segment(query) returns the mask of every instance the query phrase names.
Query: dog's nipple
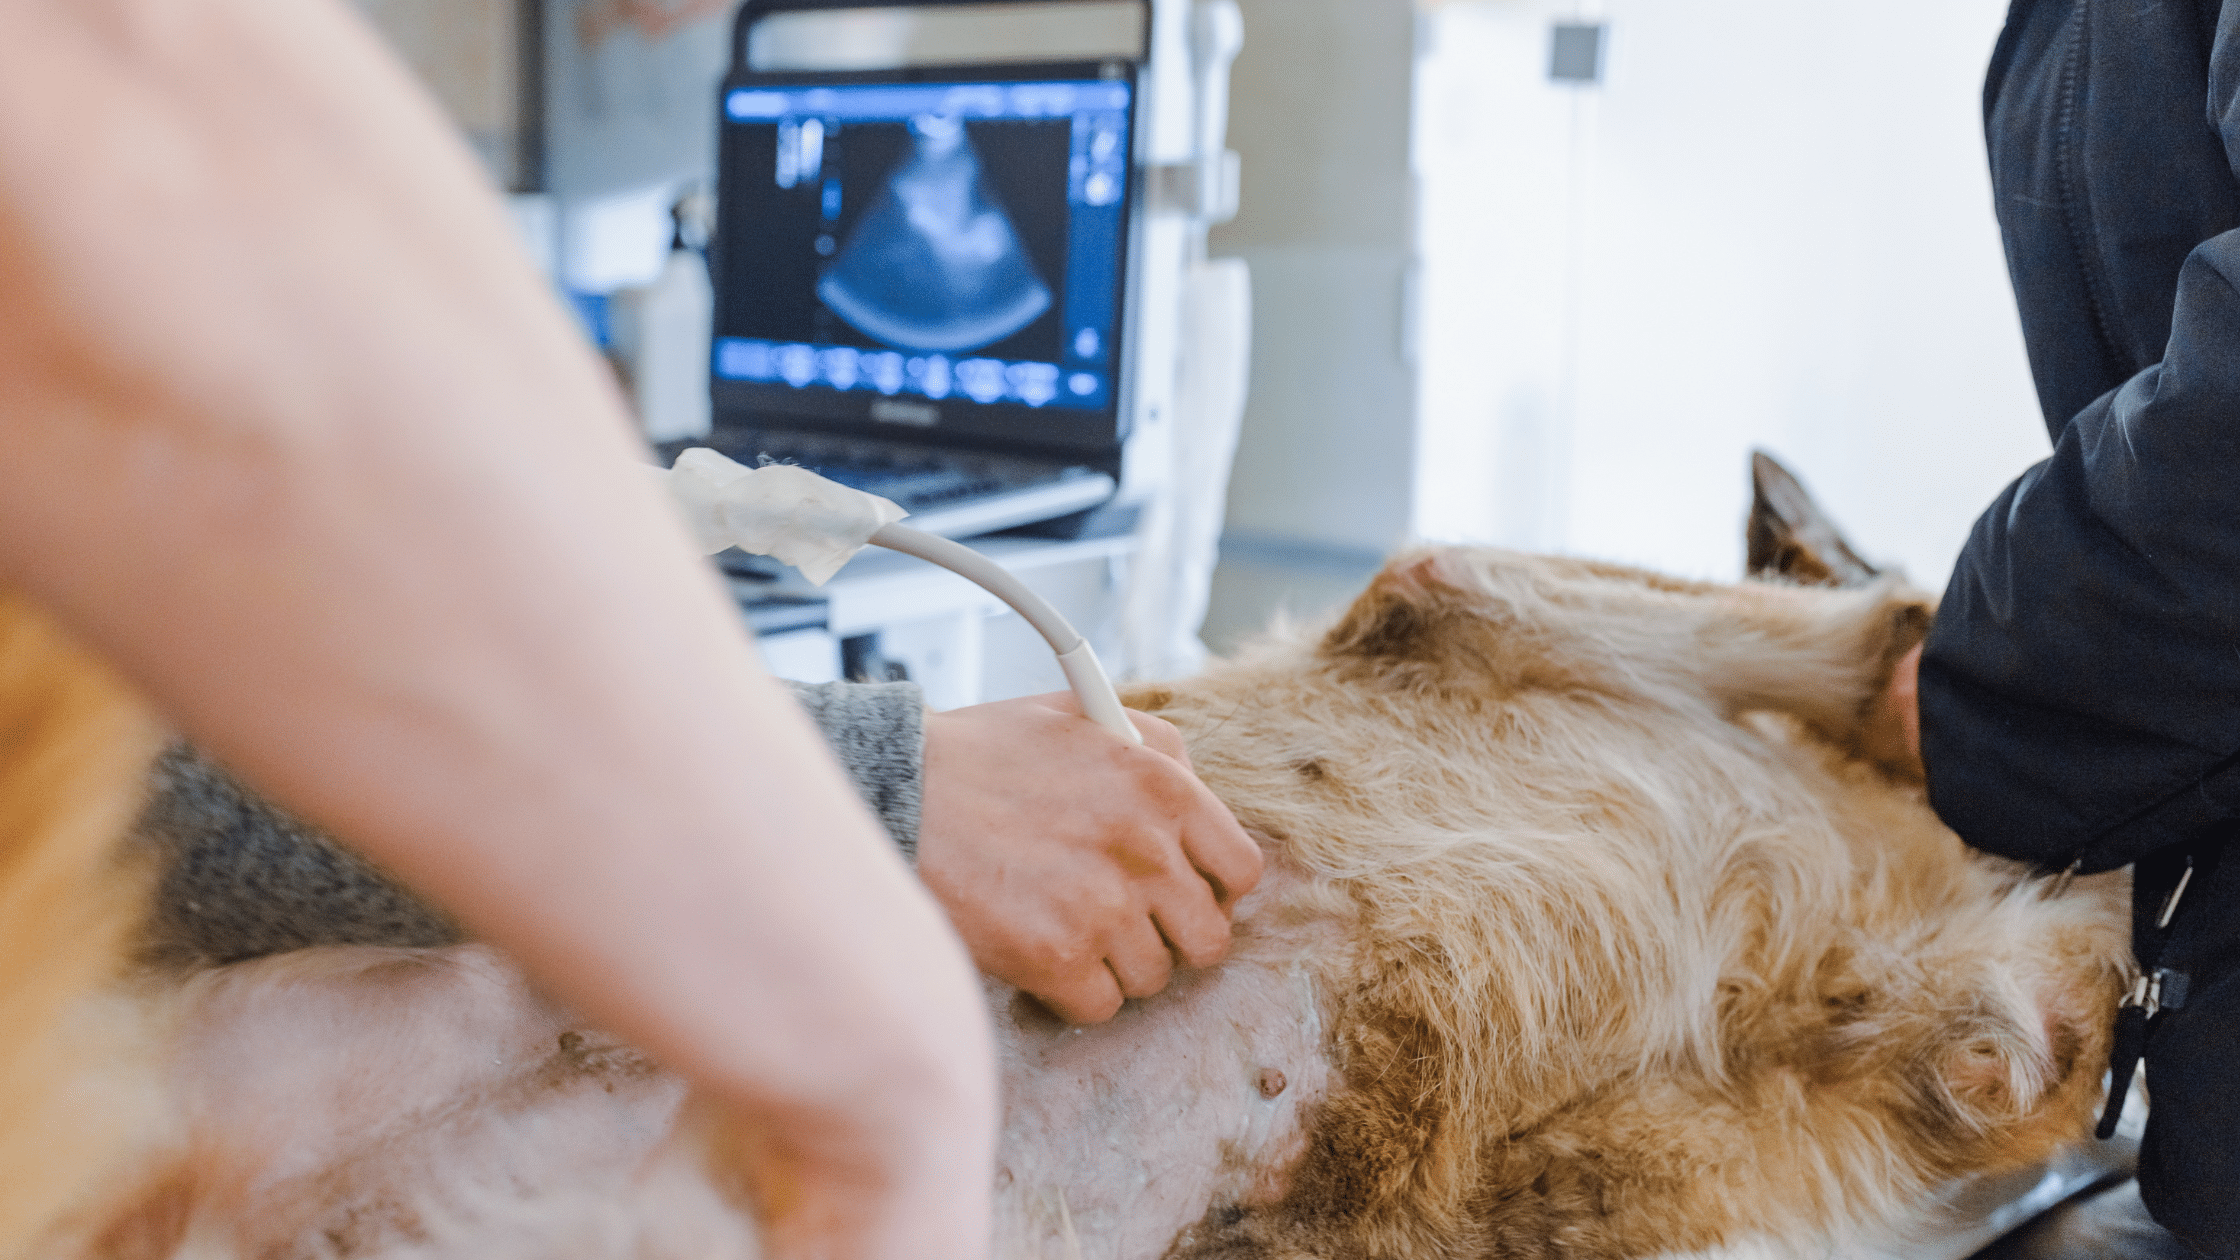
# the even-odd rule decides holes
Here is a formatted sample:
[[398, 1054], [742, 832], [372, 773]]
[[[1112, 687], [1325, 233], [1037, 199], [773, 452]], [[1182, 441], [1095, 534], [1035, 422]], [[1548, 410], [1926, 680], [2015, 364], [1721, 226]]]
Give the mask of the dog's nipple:
[[1264, 1098], [1272, 1099], [1283, 1093], [1287, 1086], [1287, 1078], [1282, 1071], [1272, 1067], [1263, 1069], [1258, 1073], [1257, 1085], [1260, 1093]]

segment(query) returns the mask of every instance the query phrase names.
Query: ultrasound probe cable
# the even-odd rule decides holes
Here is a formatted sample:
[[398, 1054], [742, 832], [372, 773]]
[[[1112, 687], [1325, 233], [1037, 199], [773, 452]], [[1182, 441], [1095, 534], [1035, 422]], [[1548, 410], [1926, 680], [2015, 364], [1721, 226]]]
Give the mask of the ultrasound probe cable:
[[1142, 744], [1091, 644], [1052, 605], [988, 557], [951, 540], [898, 523], [906, 513], [889, 500], [835, 483], [799, 466], [776, 464], [750, 469], [706, 447], [681, 452], [672, 469], [656, 469], [707, 555], [734, 546], [796, 566], [810, 582], [820, 586], [867, 543], [922, 558], [974, 582], [1017, 612], [1049, 643], [1086, 716], [1128, 744]]

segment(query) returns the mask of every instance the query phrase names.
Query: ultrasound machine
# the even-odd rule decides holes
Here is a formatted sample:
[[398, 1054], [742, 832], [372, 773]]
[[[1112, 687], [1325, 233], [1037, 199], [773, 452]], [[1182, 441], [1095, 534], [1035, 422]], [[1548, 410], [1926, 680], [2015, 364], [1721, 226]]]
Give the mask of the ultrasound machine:
[[[916, 527], [955, 538], [1026, 526], [1063, 538], [1127, 531], [1134, 515], [1115, 499], [1142, 389], [1136, 378], [1143, 125], [1153, 6], [1143, 0], [1062, 0], [1056, 3], [832, 7], [812, 0], [749, 1], [734, 25], [733, 64], [719, 94], [718, 213], [713, 241], [712, 435], [699, 440], [745, 463], [789, 461], [901, 503]], [[726, 566], [743, 572], [756, 562], [732, 552]]]

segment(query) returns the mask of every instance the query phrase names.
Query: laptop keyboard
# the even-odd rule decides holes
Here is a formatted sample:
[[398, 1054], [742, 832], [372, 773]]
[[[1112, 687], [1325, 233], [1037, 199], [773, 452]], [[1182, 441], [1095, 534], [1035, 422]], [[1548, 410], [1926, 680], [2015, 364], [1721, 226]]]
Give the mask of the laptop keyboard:
[[1006, 458], [919, 448], [886, 448], [872, 444], [837, 441], [790, 442], [756, 437], [719, 435], [684, 445], [705, 445], [750, 468], [766, 462], [797, 464], [843, 485], [892, 500], [915, 517], [957, 501], [1062, 480], [1076, 470]]
[[845, 463], [826, 461], [804, 465], [835, 482], [890, 499], [914, 515], [961, 498], [995, 493], [1020, 483], [1008, 482], [983, 471], [978, 472], [962, 467], [937, 464], [908, 465], [899, 462]]

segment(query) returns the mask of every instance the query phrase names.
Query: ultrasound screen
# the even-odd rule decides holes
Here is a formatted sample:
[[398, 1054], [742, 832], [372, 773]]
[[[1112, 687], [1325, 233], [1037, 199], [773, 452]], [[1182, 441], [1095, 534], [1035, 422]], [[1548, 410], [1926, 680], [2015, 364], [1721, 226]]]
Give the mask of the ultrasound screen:
[[1113, 403], [1126, 224], [1131, 86], [1121, 81], [1080, 80], [1021, 83], [935, 83], [733, 87], [724, 100], [722, 218], [714, 369], [719, 379], [804, 391], [1104, 411]]

